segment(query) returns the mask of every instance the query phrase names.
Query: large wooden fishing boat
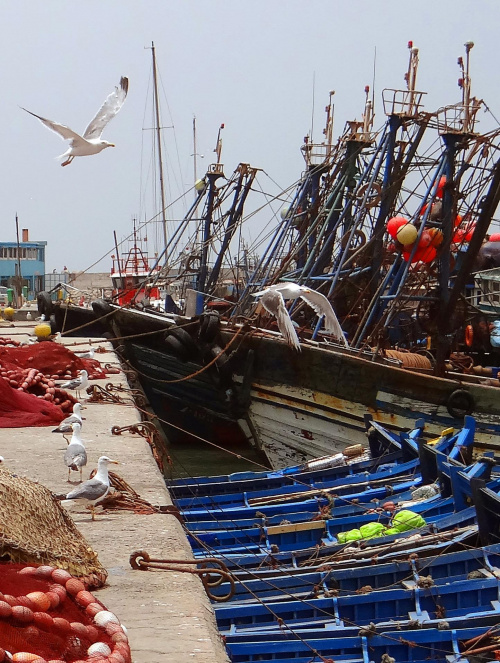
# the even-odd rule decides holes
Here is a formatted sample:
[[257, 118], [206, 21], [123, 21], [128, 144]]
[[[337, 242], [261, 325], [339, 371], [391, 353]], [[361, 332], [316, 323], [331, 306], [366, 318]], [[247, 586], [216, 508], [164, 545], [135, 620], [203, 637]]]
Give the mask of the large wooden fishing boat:
[[[303, 148], [307, 169], [258, 266], [245, 276], [243, 292], [236, 302], [224, 301], [225, 318], [210, 309], [223, 265], [223, 257], [234, 237], [256, 170], [242, 164], [223, 188], [217, 185], [223, 168], [219, 162], [209, 169], [197, 201], [186, 217], [185, 228], [193, 220], [194, 210], [204, 202], [199, 250], [184, 271], [195, 302], [184, 315], [164, 315], [103, 302], [93, 303], [97, 314], [119, 339], [126, 359], [135, 368], [154, 407], [172, 437], [189, 434], [218, 442], [244, 437], [264, 451], [273, 467], [331, 453], [363, 439], [365, 412], [392, 430], [409, 429], [411, 416], [425, 419], [427, 436], [435, 436], [443, 427], [459, 425], [466, 414], [475, 414], [477, 446], [494, 449], [500, 428], [500, 384], [495, 374], [500, 355], [489, 342], [488, 322], [477, 305], [478, 293], [471, 274], [482, 251], [500, 199], [499, 130], [482, 135], [475, 131], [476, 116], [482, 103], [470, 95], [469, 54], [473, 44], [466, 44], [465, 62], [460, 57], [462, 101], [431, 114], [421, 109], [423, 93], [416, 90], [418, 51], [411, 43], [406, 90], [384, 90], [387, 121], [379, 132], [373, 130], [373, 104], [368, 92], [362, 122], [350, 122], [335, 146], [331, 140], [333, 107], [327, 109], [326, 141], [318, 146], [308, 139]], [[253, 294], [281, 281], [292, 282], [322, 292], [334, 306], [348, 340], [348, 348], [323, 330], [315, 312], [294, 301], [287, 311], [299, 331], [300, 351], [288, 345], [276, 328], [274, 318], [259, 313]], [[176, 234], [165, 254], [166, 263], [172, 265], [181, 236]], [[212, 214], [222, 211], [222, 200], [233, 200], [216, 224]], [[208, 261], [216, 240], [215, 260]]]

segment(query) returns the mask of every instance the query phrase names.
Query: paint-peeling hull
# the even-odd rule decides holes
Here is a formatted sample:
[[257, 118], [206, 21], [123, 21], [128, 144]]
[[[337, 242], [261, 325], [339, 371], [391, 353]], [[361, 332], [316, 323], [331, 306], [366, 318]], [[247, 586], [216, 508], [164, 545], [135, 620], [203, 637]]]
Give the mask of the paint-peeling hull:
[[238, 430], [264, 451], [274, 467], [300, 462], [304, 459], [333, 453], [355, 443], [366, 443], [364, 415], [368, 413], [392, 430], [410, 430], [418, 417], [426, 421], [425, 435], [435, 437], [446, 427], [460, 427], [463, 418], [451, 416], [448, 407], [452, 393], [461, 388], [470, 394], [473, 414], [477, 423], [476, 444], [482, 448], [500, 448], [500, 388], [462, 381], [411, 371], [379, 358], [375, 362], [370, 354], [358, 354], [334, 345], [303, 344], [301, 352], [293, 350], [277, 336], [242, 332], [234, 344], [235, 331], [222, 327], [220, 340], [223, 347], [231, 346], [231, 385], [222, 382], [213, 366], [208, 369], [197, 359], [182, 361], [164, 350], [161, 334], [136, 337], [145, 331], [164, 330], [173, 325], [174, 320], [123, 309], [115, 313], [112, 324], [117, 337], [136, 336], [133, 340], [124, 341], [128, 357], [165, 413], [176, 411], [176, 425], [216, 443], [221, 435], [231, 436]]

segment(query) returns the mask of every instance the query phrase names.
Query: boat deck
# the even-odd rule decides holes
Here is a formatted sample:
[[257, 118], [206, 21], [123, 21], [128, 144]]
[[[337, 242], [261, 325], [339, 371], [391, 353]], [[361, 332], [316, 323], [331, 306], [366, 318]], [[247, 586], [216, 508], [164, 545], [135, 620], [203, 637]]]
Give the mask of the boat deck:
[[[94, 549], [109, 575], [106, 586], [92, 592], [109, 610], [113, 611], [127, 628], [134, 663], [155, 663], [186, 660], [208, 663], [226, 663], [228, 659], [216, 626], [213, 609], [199, 579], [191, 574], [150, 570], [145, 572], [132, 569], [129, 562], [130, 555], [137, 550], [145, 550], [153, 557], [169, 559], [192, 559], [192, 553], [179, 521], [172, 515], [159, 513], [142, 515], [123, 510], [111, 510], [102, 515], [99, 506], [94, 523], [84, 505], [70, 504], [68, 510], [79, 529]], [[140, 421], [139, 413], [131, 402], [125, 405], [114, 403], [84, 403], [82, 437], [87, 447], [88, 461], [83, 477], [86, 481], [100, 456], [105, 454], [120, 461], [121, 465], [110, 468], [153, 505], [172, 505], [171, 500], [149, 445], [143, 437], [128, 432], [118, 435], [111, 435], [112, 426], [126, 426]], [[30, 428], [0, 429], [0, 449], [7, 467], [15, 473], [40, 482], [57, 494], [66, 493], [78, 484], [67, 484], [67, 471], [62, 459], [66, 445], [63, 435], [51, 433], [52, 426]], [[35, 322], [15, 321], [13, 327], [2, 320], [0, 324], [0, 335], [24, 341], [33, 331]], [[94, 355], [101, 363], [120, 367], [111, 345], [105, 342], [107, 352]], [[90, 383], [103, 386], [108, 383], [127, 385], [126, 376], [121, 372]], [[78, 351], [87, 349], [89, 338], [62, 338], [63, 343]], [[72, 472], [74, 482], [78, 475]]]

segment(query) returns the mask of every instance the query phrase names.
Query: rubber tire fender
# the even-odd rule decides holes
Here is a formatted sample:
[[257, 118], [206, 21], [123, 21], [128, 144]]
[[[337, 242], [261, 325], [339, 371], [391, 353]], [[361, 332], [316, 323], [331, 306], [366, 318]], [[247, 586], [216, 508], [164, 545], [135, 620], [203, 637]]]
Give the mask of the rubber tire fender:
[[190, 334], [186, 330], [181, 327], [173, 327], [167, 330], [165, 334], [165, 341], [170, 337], [174, 338], [181, 344], [185, 347], [187, 351], [189, 356], [198, 355], [198, 347], [196, 343]]
[[212, 312], [203, 314], [200, 327], [199, 333], [199, 337], [203, 342], [208, 343], [212, 343], [215, 339], [220, 327], [220, 318], [218, 312]]
[[447, 400], [446, 407], [450, 415], [455, 418], [460, 419], [467, 415], [472, 414], [475, 408], [475, 402], [474, 398], [470, 392], [464, 389], [457, 389], [451, 393]]
[[45, 315], [47, 321], [53, 313], [55, 309], [54, 304], [49, 293], [45, 291], [37, 293], [37, 308], [40, 315]]
[[113, 310], [110, 304], [105, 300], [100, 298], [91, 302], [92, 308], [96, 316], [100, 317], [109, 313]]
[[185, 363], [188, 359], [190, 354], [186, 346], [177, 338], [173, 335], [166, 335], [164, 339], [164, 346], [167, 353], [173, 355]]

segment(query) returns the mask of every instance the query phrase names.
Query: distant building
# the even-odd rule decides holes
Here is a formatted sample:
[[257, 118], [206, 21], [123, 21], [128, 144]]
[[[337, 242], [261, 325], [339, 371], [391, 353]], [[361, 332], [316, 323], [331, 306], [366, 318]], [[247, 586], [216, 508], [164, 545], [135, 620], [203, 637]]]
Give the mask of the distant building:
[[46, 241], [29, 241], [28, 229], [22, 229], [22, 242], [0, 242], [0, 286], [16, 287], [17, 279], [21, 275], [23, 286], [28, 286], [28, 299], [33, 299], [36, 293], [44, 289], [45, 259], [45, 253]]

